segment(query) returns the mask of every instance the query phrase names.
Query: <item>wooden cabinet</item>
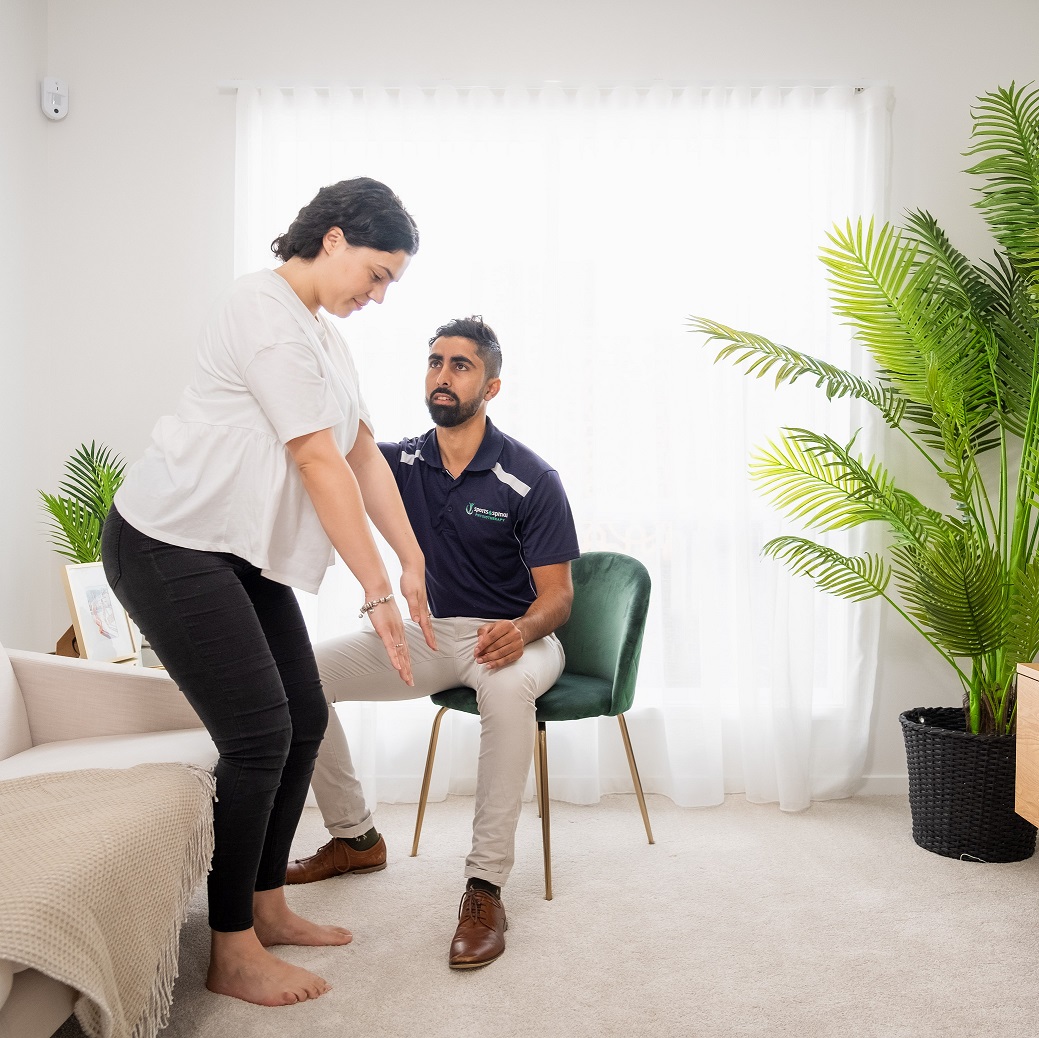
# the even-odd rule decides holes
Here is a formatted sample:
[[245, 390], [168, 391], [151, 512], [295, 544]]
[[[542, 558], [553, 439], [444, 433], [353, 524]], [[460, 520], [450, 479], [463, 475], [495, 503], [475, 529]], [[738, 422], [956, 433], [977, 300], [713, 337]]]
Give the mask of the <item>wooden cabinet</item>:
[[1039, 827], [1039, 664], [1018, 664], [1017, 673], [1018, 677], [1017, 688], [1016, 788], [1015, 809], [1017, 813]]

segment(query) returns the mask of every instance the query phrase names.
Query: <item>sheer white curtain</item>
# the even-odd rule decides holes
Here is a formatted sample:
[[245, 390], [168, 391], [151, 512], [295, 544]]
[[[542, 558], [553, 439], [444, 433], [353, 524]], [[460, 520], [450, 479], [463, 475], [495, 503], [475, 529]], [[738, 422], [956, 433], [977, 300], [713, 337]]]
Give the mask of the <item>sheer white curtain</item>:
[[[353, 347], [380, 438], [394, 440], [430, 427], [421, 397], [426, 342], [437, 325], [454, 316], [481, 312], [498, 333], [504, 352], [503, 390], [490, 409], [495, 422], [553, 462], [569, 491], [583, 550], [615, 549], [641, 558], [653, 577], [654, 590], [630, 728], [645, 787], [684, 805], [716, 805], [728, 791], [793, 810], [853, 791], [863, 771], [874, 683], [879, 607], [831, 600], [759, 556], [760, 544], [787, 528], [748, 484], [749, 451], [785, 424], [824, 429], [840, 440], [865, 425], [858, 442], [868, 451], [875, 432], [858, 406], [829, 402], [810, 386], [776, 389], [711, 361], [713, 356], [684, 326], [688, 314], [712, 317], [855, 368], [863, 362], [830, 312], [818, 250], [834, 220], [883, 214], [890, 98], [882, 88], [680, 89], [281, 89], [241, 86], [238, 94], [236, 204], [237, 273], [271, 265], [269, 244], [322, 184], [358, 174], [383, 179], [401, 196], [421, 228], [422, 248], [384, 306], [352, 316], [343, 329]], [[421, 702], [340, 707], [371, 800], [415, 800], [433, 708]], [[615, 721], [604, 719], [554, 725], [550, 734], [552, 796], [584, 803], [631, 787]], [[432, 795], [472, 791], [475, 785], [476, 719], [455, 715], [442, 736]], [[361, 592], [340, 564], [305, 610], [315, 639], [355, 626]]]

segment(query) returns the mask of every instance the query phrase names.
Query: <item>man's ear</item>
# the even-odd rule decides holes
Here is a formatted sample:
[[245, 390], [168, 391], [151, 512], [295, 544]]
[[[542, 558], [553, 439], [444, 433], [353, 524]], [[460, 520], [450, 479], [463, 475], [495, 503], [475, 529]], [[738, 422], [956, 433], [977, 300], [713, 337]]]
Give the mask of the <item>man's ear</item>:
[[498, 377], [489, 380], [485, 386], [483, 397], [484, 401], [489, 401], [497, 395], [501, 387], [501, 381]]

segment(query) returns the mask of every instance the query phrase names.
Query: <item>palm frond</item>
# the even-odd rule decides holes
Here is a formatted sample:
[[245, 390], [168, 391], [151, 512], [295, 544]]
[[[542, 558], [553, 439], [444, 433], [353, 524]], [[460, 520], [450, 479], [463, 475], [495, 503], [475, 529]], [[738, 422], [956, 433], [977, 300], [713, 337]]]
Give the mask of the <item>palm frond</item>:
[[980, 97], [972, 112], [974, 123], [972, 138], [974, 142], [965, 154], [969, 156], [985, 155], [966, 172], [984, 177], [985, 184], [977, 189], [981, 196], [975, 204], [983, 213], [994, 236], [1016, 265], [1033, 276], [1039, 268], [1039, 90], [1020, 89], [1012, 82], [1009, 88], [1001, 88]]
[[980, 322], [1000, 303], [995, 285], [958, 250], [953, 247], [944, 231], [931, 214], [922, 209], [906, 214], [906, 240], [916, 240], [921, 258], [934, 260], [938, 287], [957, 308], [974, 312]]
[[864, 601], [885, 594], [892, 573], [882, 556], [870, 553], [860, 556], [846, 556], [833, 549], [800, 537], [786, 536], [772, 539], [762, 548], [762, 553], [784, 563], [794, 574], [810, 577], [821, 590], [850, 601]]
[[1036, 329], [1027, 327], [1020, 322], [1001, 313], [993, 315], [993, 329], [998, 341], [998, 354], [996, 362], [996, 372], [1000, 388], [1000, 406], [998, 417], [1001, 425], [1016, 437], [1024, 436], [1028, 414], [1034, 362], [1034, 344]]
[[915, 241], [905, 239], [891, 224], [885, 224], [877, 232], [872, 221], [865, 227], [861, 219], [854, 225], [849, 221], [843, 229], [836, 225], [828, 236], [832, 246], [821, 249], [821, 258], [830, 273], [831, 294], [836, 314], [845, 317], [891, 381], [912, 399], [925, 404], [926, 399], [919, 389], [923, 379], [922, 357], [931, 347], [920, 331], [930, 323], [923, 319], [946, 304], [938, 295], [923, 292], [933, 277], [934, 262], [923, 268], [917, 262], [919, 247]]
[[751, 477], [761, 491], [779, 511], [813, 529], [831, 531], [850, 528], [873, 520], [886, 524], [898, 539], [925, 544], [946, 521], [940, 515], [922, 504], [912, 495], [898, 489], [886, 468], [873, 457], [867, 461], [851, 453], [854, 441], [843, 446], [831, 437], [804, 429], [786, 428], [778, 441], [771, 441], [753, 453], [750, 466]]
[[1028, 296], [1026, 281], [1004, 252], [995, 251], [992, 260], [979, 262], [975, 269], [988, 283], [993, 296], [992, 311], [1012, 315], [1023, 305], [1030, 313], [1030, 320], [1035, 321], [1034, 308]]
[[1013, 662], [1033, 662], [1039, 655], [1039, 560], [1033, 559], [1016, 575], [1010, 594], [1008, 633], [1005, 653]]
[[907, 405], [902, 428], [912, 427], [922, 443], [933, 451], [944, 452], [944, 442], [941, 431], [935, 422], [932, 409], [928, 404], [909, 401]]
[[995, 263], [983, 265], [982, 269], [997, 292], [1000, 301], [991, 316], [991, 325], [996, 342], [995, 369], [1001, 392], [1000, 422], [1015, 436], [1023, 436], [1031, 399], [1031, 386], [1035, 361], [1034, 345], [1039, 326], [1035, 304], [1027, 282], [1002, 254], [997, 254]]
[[1005, 644], [1009, 619], [1002, 562], [991, 545], [975, 536], [969, 528], [949, 525], [944, 537], [935, 538], [924, 547], [903, 543], [892, 547], [895, 582], [911, 613], [949, 656], [975, 658], [998, 650]]
[[99, 561], [101, 532], [115, 495], [124, 478], [125, 464], [122, 458], [103, 445], [92, 443], [88, 446], [81, 444], [65, 462], [65, 477], [59, 484], [60, 494], [50, 494], [40, 491], [41, 501], [51, 520], [50, 537], [55, 550], [64, 557], [79, 563]]
[[102, 523], [111, 505], [112, 498], [122, 481], [126, 464], [105, 445], [98, 446], [92, 441], [89, 446], [81, 445], [75, 450], [66, 463], [66, 477], [59, 485], [59, 490], [90, 508]]
[[1035, 513], [1039, 508], [1039, 328], [1036, 328], [1033, 341], [1033, 367], [1031, 373], [1031, 396], [1024, 426], [1018, 474], [1017, 497], [1018, 514], [1015, 519], [1015, 528], [1020, 536], [1015, 548], [1017, 552], [1012, 561], [1012, 565], [1019, 566], [1028, 558], [1028, 553], [1021, 555], [1020, 550], [1033, 535], [1032, 531], [1037, 521]]
[[[971, 422], [983, 422], [993, 410], [995, 397], [986, 345], [988, 336], [966, 310], [956, 304], [941, 273], [942, 263], [955, 262], [948, 256], [942, 261], [925, 254], [919, 240], [886, 224], [877, 232], [872, 222], [865, 228], [861, 220], [844, 228], [835, 227], [828, 237], [833, 246], [824, 248], [820, 255], [829, 272], [834, 311], [847, 319], [880, 366], [885, 379], [917, 405], [933, 410], [934, 367], [955, 367], [957, 377], [946, 381], [947, 387], [959, 389], [968, 405], [960, 408]], [[934, 424], [924, 419], [923, 432], [932, 433]], [[921, 412], [908, 410], [907, 417]]]
[[984, 523], [986, 493], [978, 462], [978, 456], [1000, 445], [994, 385], [991, 368], [981, 369], [973, 357], [940, 356], [933, 353], [928, 359], [928, 391], [931, 401], [931, 413], [939, 433], [946, 464], [939, 474], [948, 486], [950, 494], [958, 509], [975, 522]]
[[102, 526], [93, 511], [78, 500], [40, 492], [40, 496], [50, 519], [50, 535], [52, 543], [57, 553], [75, 563], [100, 562], [100, 541]]
[[851, 397], [864, 400], [878, 409], [891, 427], [897, 426], [904, 412], [907, 401], [895, 388], [871, 382], [821, 359], [773, 342], [762, 336], [737, 330], [705, 318], [690, 317], [687, 322], [691, 330], [706, 335], [706, 344], [715, 341], [724, 343], [715, 360], [730, 359], [746, 373], [761, 377], [775, 370], [775, 385], [792, 384], [805, 375], [814, 378], [816, 387], [824, 389], [828, 399]]

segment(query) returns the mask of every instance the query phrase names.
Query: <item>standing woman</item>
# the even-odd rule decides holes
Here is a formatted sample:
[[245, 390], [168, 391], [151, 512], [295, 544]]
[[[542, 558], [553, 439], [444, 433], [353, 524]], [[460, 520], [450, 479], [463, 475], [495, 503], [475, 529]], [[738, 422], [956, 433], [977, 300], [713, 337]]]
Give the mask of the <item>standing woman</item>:
[[289, 911], [283, 889], [287, 860], [328, 716], [311, 646], [293, 588], [316, 592], [336, 549], [365, 593], [361, 612], [369, 617], [402, 681], [413, 684], [403, 623], [365, 514], [369, 515], [401, 560], [401, 594], [435, 648], [426, 602], [424, 561], [389, 470], [374, 440], [348, 347], [322, 311], [345, 318], [371, 301], [381, 303], [390, 284], [400, 279], [419, 244], [416, 225], [397, 197], [379, 181], [358, 177], [323, 188], [271, 247], [283, 264], [238, 279], [204, 327], [194, 374], [174, 414], [160, 419], [145, 455], [129, 470], [104, 528], [102, 553], [107, 580], [205, 724], [217, 747], [214, 858], [208, 884], [212, 942], [207, 987], [257, 1004], [282, 1005], [317, 997], [330, 989], [323, 979], [270, 954], [272, 944], [343, 945], [353, 939], [345, 928], [315, 924]]

